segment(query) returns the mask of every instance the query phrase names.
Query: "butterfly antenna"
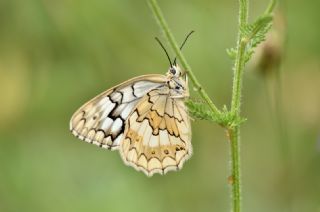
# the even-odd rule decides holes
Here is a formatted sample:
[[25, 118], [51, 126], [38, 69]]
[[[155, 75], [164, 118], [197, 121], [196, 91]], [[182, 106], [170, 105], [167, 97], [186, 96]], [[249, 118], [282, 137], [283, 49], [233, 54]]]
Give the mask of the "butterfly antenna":
[[173, 67], [172, 64], [171, 60], [167, 51], [161, 42], [156, 36], [155, 38], [156, 40], [160, 45], [164, 51], [169, 61], [171, 69]]
[[[186, 37], [181, 46], [180, 45], [180, 49], [181, 51], [183, 47], [190, 36], [192, 34], [196, 31], [192, 30]], [[177, 56], [176, 58], [175, 56], [173, 64], [176, 65]]]

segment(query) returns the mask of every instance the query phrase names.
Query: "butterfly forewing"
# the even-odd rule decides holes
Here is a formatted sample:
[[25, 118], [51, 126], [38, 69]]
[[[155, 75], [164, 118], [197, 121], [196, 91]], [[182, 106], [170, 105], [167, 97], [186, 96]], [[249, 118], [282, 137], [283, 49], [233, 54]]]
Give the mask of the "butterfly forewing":
[[125, 163], [139, 170], [143, 171], [146, 175], [151, 176], [155, 173], [163, 174], [171, 170], [176, 170], [182, 168], [184, 161], [188, 159], [192, 154], [191, 137], [190, 122], [183, 99], [170, 97], [168, 87], [156, 88], [147, 93], [139, 102], [127, 121], [123, 140], [120, 146], [120, 153]]
[[126, 121], [135, 108], [142, 97], [146, 95], [150, 90], [162, 87], [166, 81], [166, 77], [162, 75], [145, 75], [127, 81], [106, 91], [89, 101], [76, 111], [72, 117], [70, 123], [70, 129], [75, 136], [84, 141], [98, 145], [98, 146], [110, 149], [117, 149], [122, 141], [125, 128]]

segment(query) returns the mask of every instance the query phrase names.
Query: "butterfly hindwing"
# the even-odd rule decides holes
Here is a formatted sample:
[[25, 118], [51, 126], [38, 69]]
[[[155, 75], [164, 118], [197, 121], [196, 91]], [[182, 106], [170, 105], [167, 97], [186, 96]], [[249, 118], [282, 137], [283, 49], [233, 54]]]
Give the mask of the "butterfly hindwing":
[[70, 129], [75, 136], [84, 141], [98, 145], [98, 146], [110, 149], [117, 149], [120, 143], [123, 139], [126, 121], [141, 99], [148, 92], [153, 89], [163, 86], [166, 81], [165, 75], [146, 75], [144, 76], [136, 77], [110, 89], [97, 96], [85, 104], [75, 112], [70, 121]]
[[190, 122], [186, 107], [182, 98], [170, 98], [168, 87], [160, 89], [154, 89], [147, 93], [140, 101], [132, 113], [128, 118], [123, 142], [120, 145], [120, 153], [125, 163], [139, 170], [143, 171], [146, 175], [151, 176], [155, 173], [164, 174], [171, 170], [177, 170], [182, 168], [184, 161], [188, 159], [192, 155], [191, 137]]

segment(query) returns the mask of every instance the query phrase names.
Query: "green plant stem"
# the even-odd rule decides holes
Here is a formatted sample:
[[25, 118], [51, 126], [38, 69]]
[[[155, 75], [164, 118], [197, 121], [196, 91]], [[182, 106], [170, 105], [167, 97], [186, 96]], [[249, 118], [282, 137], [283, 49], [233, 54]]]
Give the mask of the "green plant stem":
[[240, 212], [241, 208], [241, 195], [240, 166], [240, 127], [236, 127], [233, 129], [229, 129], [228, 131], [228, 135], [230, 143], [231, 151], [231, 156], [230, 161], [231, 159], [231, 178], [230, 182], [232, 191], [232, 201], [233, 205], [232, 206], [233, 212]]
[[188, 75], [193, 85], [203, 99], [209, 106], [214, 115], [217, 119], [220, 117], [220, 112], [211, 100], [206, 91], [205, 91], [200, 83], [195, 76], [185, 58], [181, 52], [172, 34], [169, 29], [168, 25], [165, 20], [161, 10], [159, 6], [158, 5], [156, 0], [149, 0], [149, 4], [156, 18], [158, 23], [169, 43], [175, 52], [177, 56], [177, 57], [180, 61], [182, 66]]
[[[239, 15], [238, 32], [239, 30], [237, 45], [237, 51], [234, 68], [233, 85], [231, 105], [231, 112], [234, 117], [239, 118], [240, 116], [240, 108], [241, 98], [242, 82], [245, 63], [245, 53], [247, 44], [249, 40], [243, 36], [241, 29], [247, 24], [248, 20], [248, 0], [239, 0]], [[237, 125], [233, 128], [229, 129], [230, 146], [231, 150], [231, 156], [232, 192], [233, 212], [241, 212], [241, 187], [240, 164], [240, 127], [241, 126]]]
[[[248, 19], [248, 8], [249, 8], [248, 4], [248, 0], [239, 0], [239, 23], [238, 23], [239, 25], [239, 30], [240, 30], [240, 26], [241, 27], [243, 27], [246, 23], [247, 25]], [[239, 31], [239, 37], [241, 35], [240, 31]]]
[[234, 67], [233, 89], [232, 93], [231, 110], [234, 116], [240, 116], [241, 91], [242, 85], [242, 77], [245, 64], [245, 60], [244, 55], [245, 57], [245, 51], [248, 40], [244, 38], [243, 39], [241, 35], [240, 39], [239, 44], [237, 48], [237, 54]]
[[232, 182], [231, 180], [232, 198], [232, 204], [233, 212], [240, 212], [241, 210], [241, 185], [240, 164], [240, 128], [241, 127], [237, 126], [232, 129], [229, 129], [229, 134], [231, 153], [231, 174]]
[[271, 0], [265, 12], [265, 14], [271, 14], [273, 11], [277, 3], [277, 0]]

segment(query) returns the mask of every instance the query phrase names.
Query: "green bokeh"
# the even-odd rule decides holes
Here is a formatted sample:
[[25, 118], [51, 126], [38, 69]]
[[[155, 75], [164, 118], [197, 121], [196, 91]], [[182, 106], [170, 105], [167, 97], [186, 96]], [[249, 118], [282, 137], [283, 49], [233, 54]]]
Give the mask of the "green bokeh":
[[[157, 36], [164, 40], [146, 1], [93, 0], [89, 1], [79, 0], [27, 0], [1, 0], [0, 5], [0, 88], [1, 92], [0, 115], [0, 211], [160, 211], [229, 211], [230, 206], [228, 181], [229, 169], [229, 147], [224, 130], [217, 125], [202, 121], [192, 122], [194, 155], [179, 172], [149, 178], [124, 165], [117, 152], [110, 152], [77, 140], [69, 131], [69, 120], [72, 114], [81, 104], [110, 87], [137, 75], [166, 72], [168, 63], [163, 52], [153, 38]], [[274, 88], [272, 80], [266, 79], [253, 71], [246, 72], [244, 81], [243, 116], [248, 118], [242, 129], [242, 152], [243, 211], [275, 212], [292, 211], [320, 211], [320, 57], [319, 1], [311, 0], [304, 1], [290, 0], [283, 7], [283, 15], [286, 20], [287, 41], [285, 58], [282, 67], [283, 110], [280, 115], [287, 133], [286, 142], [279, 139], [276, 121], [278, 115], [268, 105], [273, 104], [271, 97], [265, 94]], [[159, 3], [176, 38], [180, 42], [191, 29], [196, 31], [183, 51], [197, 76], [217, 105], [221, 107], [230, 102], [232, 79], [231, 62], [224, 49], [234, 46], [237, 32], [237, 1], [182, 0], [172, 1], [166, 0]], [[250, 21], [263, 11], [268, 1], [252, 1]], [[289, 170], [285, 165], [288, 158], [291, 165]]]

